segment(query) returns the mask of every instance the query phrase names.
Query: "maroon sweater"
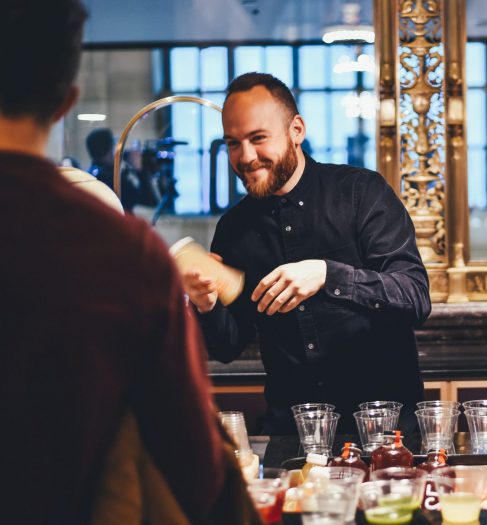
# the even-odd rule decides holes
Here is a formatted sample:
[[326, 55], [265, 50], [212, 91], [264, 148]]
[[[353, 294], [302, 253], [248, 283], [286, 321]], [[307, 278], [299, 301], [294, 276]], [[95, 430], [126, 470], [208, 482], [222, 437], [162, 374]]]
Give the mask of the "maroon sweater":
[[211, 407], [200, 335], [184, 304], [179, 278], [164, 245], [144, 222], [117, 214], [63, 179], [51, 162], [32, 156], [0, 152], [0, 475], [2, 479], [0, 516], [4, 522], [71, 525], [84, 522], [89, 518], [90, 506], [103, 459], [123, 415], [129, 407], [136, 415], [145, 445], [171, 486], [182, 507], [195, 524], [203, 520], [221, 490], [223, 479], [221, 444]]

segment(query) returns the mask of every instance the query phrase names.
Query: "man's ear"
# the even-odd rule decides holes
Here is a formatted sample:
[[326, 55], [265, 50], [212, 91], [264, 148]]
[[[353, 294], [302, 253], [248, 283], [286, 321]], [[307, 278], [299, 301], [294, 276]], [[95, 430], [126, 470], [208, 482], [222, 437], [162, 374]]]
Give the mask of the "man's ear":
[[290, 125], [289, 129], [292, 142], [296, 145], [301, 145], [305, 138], [306, 134], [306, 128], [305, 123], [303, 119], [300, 115], [295, 115]]
[[66, 95], [62, 103], [54, 114], [51, 120], [51, 124], [55, 123], [68, 113], [74, 106], [78, 100], [79, 96], [79, 88], [76, 86], [70, 86]]

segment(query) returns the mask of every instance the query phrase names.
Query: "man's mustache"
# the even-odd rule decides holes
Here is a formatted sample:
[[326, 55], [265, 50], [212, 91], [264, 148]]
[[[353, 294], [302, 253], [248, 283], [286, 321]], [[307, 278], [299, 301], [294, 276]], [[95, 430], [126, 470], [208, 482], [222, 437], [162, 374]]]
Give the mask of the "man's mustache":
[[269, 160], [260, 161], [249, 163], [240, 163], [242, 162], [237, 163], [237, 168], [240, 174], [244, 174], [250, 172], [260, 169], [271, 169], [273, 165], [273, 162]]

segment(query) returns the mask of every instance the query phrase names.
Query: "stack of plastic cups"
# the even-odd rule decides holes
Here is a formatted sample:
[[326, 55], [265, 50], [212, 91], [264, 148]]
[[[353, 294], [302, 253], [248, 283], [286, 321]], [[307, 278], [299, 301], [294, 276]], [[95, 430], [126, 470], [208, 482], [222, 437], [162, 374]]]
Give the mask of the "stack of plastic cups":
[[393, 429], [391, 430], [396, 430], [398, 427], [398, 423], [401, 409], [404, 405], [402, 403], [395, 401], [369, 401], [361, 403], [359, 405], [360, 410], [363, 411], [378, 409], [386, 409], [391, 411], [397, 414], [397, 417], [393, 421]]
[[487, 454], [487, 400], [474, 400], [462, 403], [465, 409], [464, 413], [467, 420], [470, 435], [471, 451], [474, 454]]
[[398, 419], [398, 412], [392, 410], [380, 408], [381, 409], [370, 409], [358, 411], [353, 414], [356, 422], [363, 450], [368, 454], [380, 446], [384, 441], [384, 433], [387, 431], [393, 431]]
[[304, 405], [292, 407], [294, 417], [300, 438], [300, 442], [305, 454], [310, 453], [322, 454], [329, 456], [332, 452], [332, 447], [337, 426], [340, 415], [331, 411], [329, 405], [324, 409], [316, 407], [316, 404], [306, 404], [309, 406]]
[[236, 446], [235, 453], [242, 467], [246, 467], [252, 463], [254, 454], [250, 446], [243, 413], [235, 411], [224, 411], [219, 413], [219, 417], [224, 427]]
[[417, 417], [422, 438], [422, 442], [424, 451], [445, 449], [448, 454], [455, 453], [453, 438], [460, 412], [458, 409], [461, 404], [453, 401], [426, 401], [417, 404], [418, 409], [415, 413]]

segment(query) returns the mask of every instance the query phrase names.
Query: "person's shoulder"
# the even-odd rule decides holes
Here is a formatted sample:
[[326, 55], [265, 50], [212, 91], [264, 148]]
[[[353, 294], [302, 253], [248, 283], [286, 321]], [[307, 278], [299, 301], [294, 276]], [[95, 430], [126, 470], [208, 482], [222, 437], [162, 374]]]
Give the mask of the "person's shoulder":
[[314, 167], [315, 172], [324, 178], [337, 179], [353, 182], [360, 178], [365, 181], [384, 181], [383, 177], [377, 172], [367, 168], [344, 164], [323, 163], [315, 162]]

